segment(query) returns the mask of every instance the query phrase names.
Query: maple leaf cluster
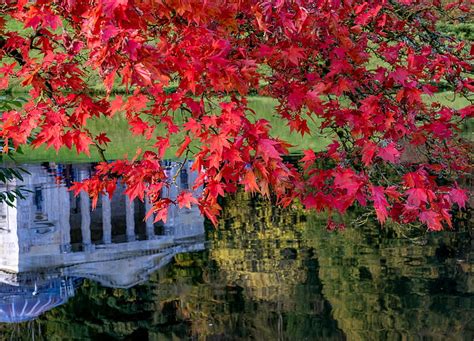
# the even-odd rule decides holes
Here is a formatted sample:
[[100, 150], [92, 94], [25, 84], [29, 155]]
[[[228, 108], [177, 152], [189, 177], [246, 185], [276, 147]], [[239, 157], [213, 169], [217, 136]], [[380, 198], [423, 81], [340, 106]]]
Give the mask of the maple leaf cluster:
[[[380, 223], [390, 219], [401, 223], [422, 222], [432, 231], [451, 226], [451, 212], [454, 206], [465, 207], [468, 193], [457, 185], [471, 170], [470, 147], [459, 135], [459, 127], [473, 115], [472, 94], [474, 87], [472, 75], [473, 47], [437, 32], [434, 25], [442, 17], [470, 11], [469, 1], [442, 2], [438, 0], [226, 0], [212, 1], [190, 0], [37, 0], [33, 2], [19, 0], [0, 4], [0, 88], [6, 89], [13, 78], [30, 87], [29, 100], [22, 109], [3, 112], [1, 119], [1, 137], [7, 146], [18, 147], [33, 138], [32, 146], [75, 148], [78, 153], [89, 153], [90, 148], [97, 148], [102, 156], [110, 140], [105, 132], [93, 134], [87, 124], [95, 118], [122, 115], [127, 119], [132, 133], [153, 142], [154, 147], [136, 159], [101, 163], [92, 178], [73, 186], [75, 191], [87, 190], [95, 202], [101, 193], [113, 194], [117, 181], [125, 182], [130, 199], [149, 197], [156, 220], [164, 220], [169, 206], [189, 207], [196, 204], [215, 225], [221, 208], [217, 199], [242, 187], [247, 191], [275, 198], [277, 203], [286, 206], [299, 199], [307, 208], [343, 213], [354, 205], [373, 206]], [[274, 113], [296, 134], [315, 134], [308, 128], [308, 119], [320, 123], [320, 130], [335, 140], [322, 152], [306, 150], [298, 165], [287, 161], [290, 144], [270, 134], [271, 126], [249, 107], [247, 97], [256, 91], [279, 101]], [[199, 175], [194, 186], [205, 188], [197, 199], [192, 192], [183, 192], [173, 201], [162, 194], [173, 182], [167, 178], [160, 162], [175, 140], [180, 140], [176, 157], [193, 157], [193, 168]], [[467, 99], [471, 105], [457, 110], [434, 101], [431, 96], [447, 89]], [[95, 93], [88, 79], [98, 74], [107, 92], [103, 95]], [[125, 96], [110, 96], [118, 84], [128, 89]], [[22, 28], [16, 31], [8, 22], [21, 23]]]

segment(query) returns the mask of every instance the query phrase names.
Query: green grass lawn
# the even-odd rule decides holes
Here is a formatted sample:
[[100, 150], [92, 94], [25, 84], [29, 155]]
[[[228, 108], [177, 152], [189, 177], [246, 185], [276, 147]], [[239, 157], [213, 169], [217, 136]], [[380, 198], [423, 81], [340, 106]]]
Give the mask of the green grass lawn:
[[[106, 132], [111, 141], [105, 153], [107, 159], [111, 160], [126, 157], [132, 158], [139, 147], [143, 150], [151, 149], [155, 140], [146, 141], [143, 137], [135, 136], [130, 132], [128, 124], [125, 118], [121, 115], [117, 115], [112, 118], [91, 119], [88, 125], [92, 132]], [[315, 150], [320, 150], [330, 142], [330, 138], [315, 134], [302, 136], [296, 133], [290, 133], [289, 127], [280, 119], [275, 114], [274, 108], [277, 102], [271, 98], [259, 97], [251, 97], [249, 100], [249, 105], [257, 114], [256, 118], [263, 118], [269, 121], [272, 126], [272, 136], [280, 138], [291, 143], [294, 147], [290, 148], [292, 152], [297, 152], [303, 149], [311, 148]], [[61, 149], [58, 154], [54, 149], [48, 149], [41, 147], [36, 149], [26, 146], [23, 150], [23, 154], [16, 155], [15, 159], [19, 162], [35, 162], [52, 161], [64, 163], [85, 162], [92, 162], [99, 161], [100, 158], [95, 148], [91, 146], [91, 158], [84, 154], [77, 154], [75, 150]], [[172, 146], [166, 155], [167, 158], [174, 158], [177, 146], [183, 138], [178, 137], [173, 141], [171, 141]], [[316, 123], [309, 120], [308, 124], [311, 131], [316, 132], [318, 131]]]
[[[272, 136], [280, 138], [294, 145], [289, 151], [296, 153], [306, 149], [321, 150], [331, 141], [331, 137], [318, 135], [318, 122], [308, 121], [309, 128], [314, 134], [302, 136], [296, 132], [290, 133], [289, 127], [280, 119], [276, 116], [274, 108], [277, 103], [274, 99], [262, 97], [249, 97], [249, 106], [257, 113], [257, 118], [263, 118], [269, 121], [272, 126]], [[122, 115], [117, 115], [112, 118], [103, 118], [91, 120], [89, 124], [90, 129], [94, 132], [106, 132], [109, 137], [112, 141], [107, 149], [105, 154], [108, 160], [120, 159], [125, 157], [132, 158], [135, 154], [138, 147], [142, 148], [142, 150], [151, 149], [154, 142], [153, 140], [147, 141], [142, 137], [133, 136], [129, 129], [128, 123]], [[51, 161], [64, 163], [85, 162], [95, 162], [101, 160], [95, 148], [91, 146], [91, 157], [84, 154], [77, 154], [75, 150], [61, 149], [58, 154], [54, 149], [37, 148], [37, 150], [27, 146], [23, 150], [23, 154], [19, 154], [14, 158], [19, 162], [38, 162]], [[440, 100], [443, 104], [456, 108], [460, 108], [468, 104], [467, 100], [460, 97], [454, 98], [452, 94], [442, 93], [432, 98], [427, 98], [428, 101]], [[172, 145], [165, 157], [172, 159], [175, 157], [175, 153], [178, 145], [182, 139], [178, 136], [174, 141], [171, 141]], [[467, 128], [467, 134], [472, 136], [472, 129]]]

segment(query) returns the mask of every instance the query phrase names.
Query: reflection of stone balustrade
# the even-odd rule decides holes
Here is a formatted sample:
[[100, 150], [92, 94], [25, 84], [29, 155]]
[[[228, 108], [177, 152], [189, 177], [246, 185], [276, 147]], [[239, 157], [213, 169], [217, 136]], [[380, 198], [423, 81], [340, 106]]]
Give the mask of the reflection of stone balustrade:
[[74, 291], [78, 281], [71, 278], [60, 279], [60, 277], [47, 282], [43, 282], [38, 285], [35, 281], [35, 285], [26, 285], [19, 287], [14, 287], [0, 283], [0, 322], [16, 323], [30, 320], [38, 316], [46, 311], [65, 303], [70, 297], [74, 296]]
[[157, 270], [169, 263], [177, 253], [199, 251], [204, 249], [203, 236], [197, 236], [180, 243], [169, 237], [158, 240], [137, 241], [125, 243], [111, 244], [86, 252], [77, 252], [63, 253], [58, 256], [38, 256], [28, 259], [28, 272], [14, 273], [0, 271], [0, 322], [21, 322], [33, 319], [46, 311], [65, 303], [73, 296], [80, 279], [86, 278], [98, 282], [103, 286], [117, 288], [129, 288], [145, 281]]
[[[0, 203], [0, 321], [9, 322], [28, 320], [53, 307], [65, 302], [72, 295], [64, 295], [36, 288], [36, 283], [47, 283], [62, 278], [89, 278], [111, 287], [130, 287], [146, 280], [150, 274], [169, 262], [173, 256], [181, 252], [190, 252], [204, 249], [204, 221], [198, 209], [171, 209], [169, 222], [165, 225], [153, 224], [153, 217], [144, 222], [145, 213], [151, 206], [149, 202], [130, 201], [123, 193], [124, 189], [121, 185], [112, 199], [105, 195], [100, 198], [98, 208], [92, 212], [90, 199], [84, 191], [76, 198], [68, 190], [66, 184], [87, 178], [90, 174], [90, 166], [86, 165], [63, 167], [57, 165], [53, 168], [36, 165], [23, 167], [29, 171], [22, 182], [17, 181], [16, 185], [21, 185], [30, 191], [24, 200], [18, 200], [15, 207], [9, 207], [4, 203]], [[195, 174], [189, 171], [190, 163], [184, 167], [186, 175], [177, 177], [177, 186], [171, 196], [177, 195], [177, 188], [187, 188], [194, 180]], [[175, 175], [176, 167], [169, 167], [171, 176]], [[17, 311], [19, 304], [24, 304], [24, 309]], [[13, 290], [14, 294], [2, 295]], [[58, 184], [58, 176], [64, 177]], [[33, 279], [35, 287], [30, 287]], [[158, 229], [165, 233], [156, 233]], [[68, 176], [62, 175], [67, 170]]]

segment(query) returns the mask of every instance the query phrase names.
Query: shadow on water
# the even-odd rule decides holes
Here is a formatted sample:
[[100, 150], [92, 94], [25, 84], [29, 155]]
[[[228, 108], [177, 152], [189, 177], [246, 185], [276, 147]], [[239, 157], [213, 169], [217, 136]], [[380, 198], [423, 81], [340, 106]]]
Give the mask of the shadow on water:
[[[474, 275], [472, 233], [468, 228], [424, 236], [416, 241], [400, 236], [388, 227], [381, 229], [369, 221], [364, 227], [333, 233], [326, 232], [324, 218], [308, 214], [296, 208], [283, 210], [256, 198], [240, 193], [223, 201], [224, 212], [218, 229], [207, 225], [196, 210], [171, 210], [167, 225], [142, 221], [147, 204], [137, 201], [131, 204], [119, 193], [111, 199], [101, 198], [97, 211], [91, 211], [87, 196], [75, 198], [66, 190], [69, 182], [88, 176], [89, 165], [62, 166], [29, 166], [31, 175], [24, 180], [33, 192], [14, 209], [2, 206], [0, 214], [2, 255], [0, 269], [0, 339], [73, 340], [158, 340], [181, 339], [230, 340], [395, 340], [401, 339], [472, 340], [474, 336]], [[188, 169], [179, 179], [179, 187], [190, 187], [194, 174]], [[168, 164], [170, 176], [177, 165]]]

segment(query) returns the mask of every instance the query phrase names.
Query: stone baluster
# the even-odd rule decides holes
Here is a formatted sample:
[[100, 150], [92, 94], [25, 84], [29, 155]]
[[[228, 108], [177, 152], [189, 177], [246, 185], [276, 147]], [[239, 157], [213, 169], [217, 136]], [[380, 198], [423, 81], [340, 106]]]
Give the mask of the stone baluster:
[[102, 196], [102, 213], [103, 235], [103, 243], [105, 244], [109, 244], [112, 242], [112, 238], [111, 209], [111, 201], [108, 195], [109, 194], [105, 194], [103, 195]]
[[[174, 201], [177, 197], [179, 192], [179, 184], [180, 180], [178, 175], [176, 181], [178, 182], [175, 184], [171, 184], [171, 186], [167, 190], [168, 192], [166, 196]], [[175, 220], [177, 217], [177, 208], [175, 205], [171, 205], [168, 210], [168, 214], [167, 221], [166, 225], [171, 226], [175, 225]], [[179, 167], [179, 165], [174, 165], [170, 172], [169, 178], [173, 178], [175, 176], [177, 171]]]
[[80, 200], [81, 222], [81, 226], [82, 242], [85, 250], [90, 249], [92, 244], [91, 239], [91, 234], [90, 227], [91, 223], [90, 206], [90, 199], [88, 194], [83, 191], [80, 194]]
[[[146, 220], [146, 231], [147, 239], [152, 239], [155, 237], [154, 228], [154, 215], [152, 215], [147, 219]], [[147, 196], [145, 199], [145, 214], [147, 214], [150, 210], [152, 207], [152, 205]]]
[[126, 222], [126, 236], [128, 241], [132, 241], [136, 239], [135, 234], [135, 228], [134, 207], [134, 202], [130, 200], [128, 196], [125, 196], [125, 200]]
[[[81, 222], [82, 245], [83, 244], [84, 251], [88, 251], [93, 249], [91, 238], [91, 208], [90, 199], [88, 193], [81, 191], [80, 196], [79, 194], [80, 200]], [[82, 181], [88, 177], [88, 171], [85, 169], [81, 169], [79, 172], [79, 180]]]

